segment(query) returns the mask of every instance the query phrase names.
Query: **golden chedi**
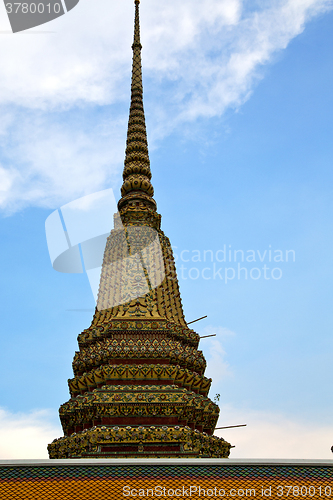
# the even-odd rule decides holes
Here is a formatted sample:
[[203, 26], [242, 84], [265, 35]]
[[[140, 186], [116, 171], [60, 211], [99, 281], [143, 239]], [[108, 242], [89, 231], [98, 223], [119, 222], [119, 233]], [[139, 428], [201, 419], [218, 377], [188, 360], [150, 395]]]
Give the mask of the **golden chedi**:
[[161, 217], [158, 213], [153, 194], [143, 103], [139, 14], [139, 1], [136, 0], [131, 95], [131, 100], [121, 198], [118, 204], [119, 213], [114, 216], [114, 228], [107, 240], [103, 261], [97, 305], [91, 326], [78, 336], [79, 351], [75, 353], [73, 364], [74, 377], [68, 381], [71, 399], [60, 407], [60, 417], [65, 437], [54, 440], [48, 447], [50, 458], [181, 457], [213, 457], [228, 458], [231, 444], [213, 435], [220, 409], [207, 396], [212, 381], [204, 376], [206, 362], [202, 353], [198, 348], [199, 335], [189, 328], [185, 322], [172, 250], [169, 240], [160, 229]]

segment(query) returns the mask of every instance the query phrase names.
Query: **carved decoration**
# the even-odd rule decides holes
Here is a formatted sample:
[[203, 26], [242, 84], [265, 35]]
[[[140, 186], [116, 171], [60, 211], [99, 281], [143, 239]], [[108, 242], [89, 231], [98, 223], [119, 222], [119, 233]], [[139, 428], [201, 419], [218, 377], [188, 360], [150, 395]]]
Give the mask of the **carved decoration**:
[[[69, 437], [65, 437], [55, 440], [48, 446], [50, 458], [78, 458], [115, 457], [134, 457], [147, 458], [151, 457], [160, 458], [167, 456], [186, 458], [196, 457], [227, 458], [230, 450], [230, 444], [220, 438], [191, 430], [188, 426], [167, 426], [157, 427], [153, 426], [125, 427], [116, 426], [109, 428], [102, 426], [76, 433]], [[155, 453], [151, 452], [155, 446]]]

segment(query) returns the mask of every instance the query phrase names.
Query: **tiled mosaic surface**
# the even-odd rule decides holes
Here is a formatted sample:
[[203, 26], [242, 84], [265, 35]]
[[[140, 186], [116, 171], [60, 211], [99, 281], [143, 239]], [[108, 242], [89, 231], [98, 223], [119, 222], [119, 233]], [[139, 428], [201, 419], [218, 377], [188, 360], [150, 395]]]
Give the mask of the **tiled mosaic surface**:
[[316, 500], [333, 498], [333, 467], [328, 466], [272, 465], [235, 464], [211, 465], [120, 465], [111, 465], [11, 466], [0, 466], [0, 500], [114, 500], [140, 498], [191, 498], [195, 500], [202, 498], [249, 498], [290, 499], [312, 498]]

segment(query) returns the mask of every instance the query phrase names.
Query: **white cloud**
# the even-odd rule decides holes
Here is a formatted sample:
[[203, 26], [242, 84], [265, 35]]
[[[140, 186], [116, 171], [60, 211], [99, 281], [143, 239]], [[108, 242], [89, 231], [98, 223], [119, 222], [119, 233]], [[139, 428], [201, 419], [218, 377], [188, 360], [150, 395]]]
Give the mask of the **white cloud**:
[[[241, 0], [183, 0], [181, 5], [175, 0], [160, 4], [157, 10], [155, 0], [148, 0], [141, 7], [142, 38], [144, 47], [144, 74], [160, 82], [169, 80], [177, 83], [177, 87], [171, 90], [179, 110], [190, 116], [220, 114], [226, 106], [239, 104], [247, 95], [259, 66], [268, 62], [275, 51], [285, 48], [291, 39], [304, 30], [305, 23], [315, 16], [332, 8], [332, 0], [274, 0], [252, 12], [247, 12]], [[5, 48], [0, 55], [2, 74], [0, 80], [0, 102], [41, 109], [51, 109], [60, 105], [65, 107], [80, 103], [106, 104], [128, 97], [131, 53], [133, 6], [131, 2], [121, 4], [108, 0], [100, 0], [97, 2], [82, 2], [70, 13], [46, 25], [56, 32], [38, 36], [29, 36], [25, 33], [3, 37]], [[3, 8], [0, 12], [0, 25], [9, 25]], [[166, 109], [169, 104], [166, 98], [163, 105]]]
[[220, 408], [220, 417], [217, 427], [230, 425], [247, 424], [247, 427], [219, 430], [214, 433], [236, 446], [231, 451], [230, 458], [273, 458], [296, 459], [332, 459], [332, 453], [330, 449], [333, 444], [333, 425], [325, 425], [314, 422], [303, 422], [292, 416], [249, 409], [240, 409], [225, 405]]
[[224, 339], [236, 335], [235, 332], [234, 332], [229, 329], [225, 327], [208, 325], [203, 329], [204, 335], [211, 335], [216, 334], [216, 337], [220, 339]]
[[[200, 348], [204, 348], [204, 352], [207, 362], [207, 367], [205, 372], [205, 376], [213, 379], [212, 395], [219, 382], [232, 374], [231, 368], [226, 360], [226, 353], [221, 342], [224, 338], [236, 335], [232, 331], [224, 327], [208, 326], [204, 328], [202, 335], [209, 335], [216, 334], [216, 337], [203, 339]], [[209, 345], [204, 345], [205, 341]]]
[[119, 182], [125, 146], [126, 130], [126, 120], [119, 119], [108, 122], [105, 118], [101, 118], [99, 123], [89, 128], [87, 123], [75, 130], [72, 118], [66, 121], [62, 113], [53, 116], [29, 112], [25, 115], [19, 111], [7, 135], [0, 138], [3, 151], [3, 161], [0, 170], [0, 207], [8, 213], [14, 212], [26, 206], [43, 206], [53, 208], [79, 197], [102, 190], [106, 185], [114, 185]]
[[[12, 212], [28, 205], [55, 207], [62, 203], [110, 186], [122, 163], [127, 118], [122, 109], [110, 108], [107, 122], [101, 125], [100, 106], [117, 103], [127, 103], [129, 98], [133, 8], [132, 2], [117, 2], [113, 0], [81, 1], [70, 13], [38, 29], [39, 34], [23, 33], [12, 35], [0, 34], [3, 46], [0, 55], [0, 85], [2, 166], [1, 174], [4, 178], [0, 200], [2, 209]], [[256, 11], [246, 10], [246, 2], [241, 0], [183, 0], [181, 6], [177, 0], [156, 4], [156, 0], [146, 0], [141, 9], [144, 75], [147, 84], [146, 105], [150, 128], [148, 132], [151, 144], [174, 130], [178, 125], [201, 116], [208, 117], [220, 115], [229, 107], [238, 107], [248, 98], [261, 75], [262, 66], [269, 63], [276, 52], [285, 48], [291, 40], [301, 32], [308, 21], [333, 7], [332, 0], [275, 0], [257, 3]], [[0, 30], [10, 30], [4, 7], [0, 11]], [[54, 33], [40, 33], [43, 29]]]
[[44, 459], [48, 458], [47, 445], [63, 434], [60, 426], [50, 424], [51, 417], [50, 412], [46, 410], [35, 411], [28, 413], [12, 413], [0, 408], [0, 459]]

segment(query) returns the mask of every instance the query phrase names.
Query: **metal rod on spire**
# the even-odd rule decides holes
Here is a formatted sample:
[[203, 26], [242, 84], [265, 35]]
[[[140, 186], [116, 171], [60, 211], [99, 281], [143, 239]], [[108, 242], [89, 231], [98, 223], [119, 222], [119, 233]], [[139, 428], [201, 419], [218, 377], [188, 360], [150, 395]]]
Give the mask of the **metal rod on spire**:
[[248, 425], [246, 424], [241, 424], [239, 425], [226, 426], [222, 427], [216, 427], [215, 430], [224, 429], [234, 428], [239, 427], [243, 427]]
[[201, 317], [197, 319], [187, 323], [187, 325], [188, 325], [201, 320], [208, 317], [206, 316], [208, 315]]

